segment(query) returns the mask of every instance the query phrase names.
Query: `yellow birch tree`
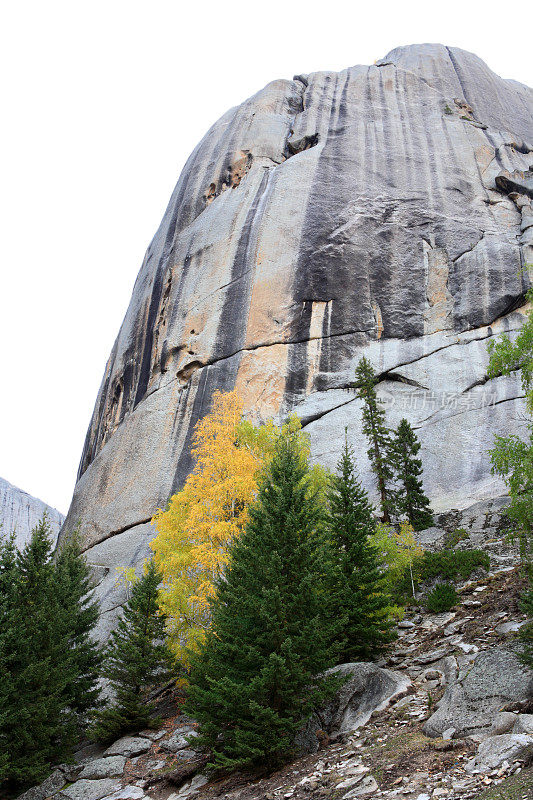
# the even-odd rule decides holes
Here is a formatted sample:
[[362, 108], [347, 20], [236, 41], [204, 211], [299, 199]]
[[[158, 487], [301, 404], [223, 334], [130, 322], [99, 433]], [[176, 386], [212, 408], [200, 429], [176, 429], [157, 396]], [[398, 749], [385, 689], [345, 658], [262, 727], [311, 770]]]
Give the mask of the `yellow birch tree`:
[[158, 511], [152, 521], [158, 532], [151, 544], [156, 565], [163, 575], [163, 584], [160, 594], [160, 607], [169, 619], [170, 645], [178, 661], [187, 666], [187, 648], [196, 649], [203, 641], [210, 622], [209, 601], [214, 593], [214, 582], [228, 562], [228, 548], [233, 538], [240, 534], [248, 518], [248, 507], [254, 498], [257, 488], [257, 474], [263, 461], [251, 448], [239, 446], [237, 430], [242, 418], [242, 404], [235, 392], [214, 394], [212, 411], [196, 424], [192, 452], [196, 463], [183, 488], [170, 499], [167, 509]]
[[[398, 530], [391, 526], [381, 522], [377, 522], [376, 531], [371, 538], [381, 557], [382, 563], [385, 569], [384, 576], [386, 589], [392, 594], [408, 569], [409, 573], [413, 596], [415, 592], [413, 566], [423, 553], [423, 549], [417, 544], [412, 526], [409, 522], [403, 521]], [[395, 605], [392, 610], [393, 616], [403, 617], [403, 609]]]

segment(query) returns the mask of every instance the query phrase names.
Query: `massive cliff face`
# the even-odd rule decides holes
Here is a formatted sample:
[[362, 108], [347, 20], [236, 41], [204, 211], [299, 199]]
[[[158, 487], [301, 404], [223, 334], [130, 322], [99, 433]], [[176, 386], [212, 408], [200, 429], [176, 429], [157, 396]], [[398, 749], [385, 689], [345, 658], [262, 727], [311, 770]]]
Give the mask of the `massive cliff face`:
[[50, 526], [51, 533], [54, 544], [65, 519], [63, 515], [55, 509], [48, 506], [42, 501], [28, 494], [0, 477], [0, 540], [4, 539], [14, 531], [16, 544], [20, 550], [30, 538], [32, 529], [36, 526], [46, 512]]
[[[486, 381], [486, 342], [501, 331], [515, 331], [521, 326], [529, 278], [525, 265], [533, 260], [532, 184], [529, 169], [533, 162], [533, 90], [516, 82], [501, 79], [473, 54], [436, 44], [397, 48], [373, 66], [356, 66], [338, 73], [318, 72], [272, 83], [238, 107], [230, 110], [211, 128], [189, 158], [138, 275], [131, 302], [107, 365], [87, 436], [66, 532], [80, 519], [90, 560], [106, 571], [113, 565], [139, 561], [153, 532], [147, 521], [180, 485], [191, 466], [189, 448], [194, 424], [209, 408], [213, 391], [238, 387], [248, 414], [258, 421], [297, 412], [311, 436], [313, 457], [332, 467], [337, 460], [345, 425], [359, 456], [359, 469], [368, 488], [373, 487], [360, 428], [360, 402], [346, 390], [360, 355], [367, 354], [381, 377], [379, 388], [392, 424], [405, 415], [414, 425], [423, 444], [426, 488], [435, 508], [463, 507], [503, 489], [491, 474], [486, 451], [495, 434], [519, 430], [522, 401], [518, 377]], [[103, 581], [102, 596], [111, 588], [111, 575]]]

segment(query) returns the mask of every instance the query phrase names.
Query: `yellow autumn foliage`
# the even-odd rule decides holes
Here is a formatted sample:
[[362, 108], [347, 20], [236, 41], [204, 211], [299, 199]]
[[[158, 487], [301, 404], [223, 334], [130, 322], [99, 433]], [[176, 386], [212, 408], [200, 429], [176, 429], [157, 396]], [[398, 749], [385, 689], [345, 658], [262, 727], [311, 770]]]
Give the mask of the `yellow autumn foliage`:
[[196, 649], [203, 641], [209, 625], [209, 601], [214, 593], [214, 582], [227, 565], [229, 544], [244, 529], [248, 516], [248, 507], [257, 490], [256, 476], [262, 464], [261, 458], [249, 447], [238, 446], [237, 428], [242, 418], [242, 404], [235, 392], [215, 393], [212, 411], [196, 424], [192, 453], [197, 461], [182, 490], [170, 499], [167, 509], [158, 511], [152, 520], [158, 534], [151, 544], [155, 562], [163, 577], [163, 584], [160, 594], [160, 608], [168, 616], [170, 644], [178, 660], [187, 665], [187, 648]]

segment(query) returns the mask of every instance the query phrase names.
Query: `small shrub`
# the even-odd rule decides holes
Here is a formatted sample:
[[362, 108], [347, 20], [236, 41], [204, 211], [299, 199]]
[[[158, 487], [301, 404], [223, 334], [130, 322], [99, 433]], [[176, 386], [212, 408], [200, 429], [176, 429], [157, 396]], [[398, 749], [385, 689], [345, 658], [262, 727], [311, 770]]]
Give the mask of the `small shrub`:
[[446, 549], [438, 552], [424, 552], [421, 562], [417, 566], [417, 575], [420, 582], [433, 579], [440, 578], [446, 581], [453, 580], [460, 578], [466, 580], [477, 568], [490, 569], [490, 559], [487, 553], [479, 549], [465, 550]]
[[456, 547], [460, 542], [468, 539], [469, 535], [465, 528], [457, 528], [451, 533], [447, 533], [445, 536], [444, 541], [446, 549], [452, 549]]
[[[465, 580], [478, 568], [489, 569], [490, 561], [488, 554], [481, 550], [463, 550], [445, 549], [438, 552], [423, 551], [415, 556], [412, 565], [412, 571], [416, 590], [427, 581], [439, 580], [443, 583], [460, 579]], [[413, 595], [410, 569], [405, 568], [403, 572], [397, 575], [391, 575], [389, 591], [395, 604], [401, 606], [409, 603]]]
[[451, 610], [459, 601], [459, 597], [453, 585], [449, 583], [440, 583], [435, 586], [433, 590], [428, 593], [426, 597], [425, 605], [428, 611], [432, 613], [439, 613]]

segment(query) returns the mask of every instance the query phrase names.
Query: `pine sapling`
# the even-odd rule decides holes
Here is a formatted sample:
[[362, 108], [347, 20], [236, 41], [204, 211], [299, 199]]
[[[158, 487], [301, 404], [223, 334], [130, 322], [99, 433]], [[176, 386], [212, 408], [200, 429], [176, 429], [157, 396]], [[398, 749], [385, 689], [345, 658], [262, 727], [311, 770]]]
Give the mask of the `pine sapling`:
[[433, 517], [430, 507], [430, 502], [423, 490], [422, 477], [422, 462], [417, 456], [421, 446], [410, 424], [406, 419], [402, 419], [396, 431], [390, 447], [390, 458], [398, 483], [398, 487], [394, 494], [394, 503], [395, 511], [398, 516], [407, 518], [415, 531], [430, 527], [433, 523]]
[[147, 699], [147, 693], [152, 687], [167, 680], [171, 657], [165, 639], [165, 617], [158, 609], [158, 587], [162, 577], [151, 559], [146, 566], [144, 575], [134, 584], [130, 598], [124, 607], [123, 614], [111, 636], [104, 657], [103, 676], [108, 678], [115, 698], [97, 713], [91, 733], [93, 739], [106, 743], [110, 742], [124, 734], [155, 724], [153, 717], [154, 707]]
[[376, 381], [375, 371], [369, 361], [364, 357], [359, 361], [355, 374], [355, 385], [357, 397], [363, 401], [362, 424], [362, 429], [370, 444], [368, 456], [372, 470], [376, 476], [381, 504], [383, 522], [389, 523], [392, 511], [391, 483], [393, 478], [393, 472], [388, 460], [391, 440], [389, 430], [386, 425], [385, 412], [377, 396], [375, 387]]
[[370, 538], [375, 534], [375, 523], [372, 506], [365, 491], [359, 481], [355, 470], [353, 452], [346, 441], [337, 469], [337, 474], [332, 477], [328, 495], [329, 507], [326, 517], [326, 528], [333, 555], [333, 563], [331, 592], [339, 617], [344, 618], [344, 643], [341, 655], [343, 661], [365, 660], [378, 656], [393, 638], [390, 616], [391, 601], [384, 591], [382, 570], [377, 550]]

